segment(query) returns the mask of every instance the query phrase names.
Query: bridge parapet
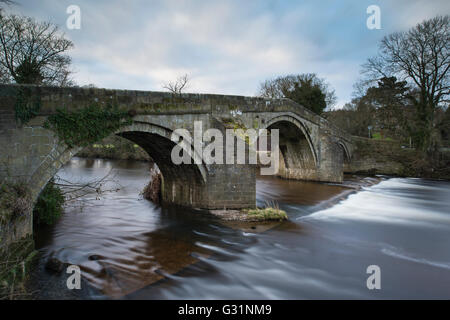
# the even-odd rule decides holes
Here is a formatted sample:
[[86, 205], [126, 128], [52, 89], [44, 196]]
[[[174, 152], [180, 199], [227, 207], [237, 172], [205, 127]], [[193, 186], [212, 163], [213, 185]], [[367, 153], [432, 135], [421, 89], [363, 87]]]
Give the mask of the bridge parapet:
[[205, 94], [193, 94], [185, 93], [178, 95], [166, 92], [88, 88], [70, 87], [65, 88], [59, 87], [24, 85], [0, 85], [0, 111], [5, 119], [9, 122], [14, 114], [14, 107], [17, 102], [17, 97], [24, 91], [29, 98], [38, 97], [40, 105], [39, 114], [45, 116], [55, 113], [58, 108], [64, 108], [70, 111], [85, 107], [94, 103], [102, 105], [116, 105], [137, 114], [156, 115], [166, 114], [209, 113], [215, 115], [231, 114], [237, 111], [246, 113], [281, 112], [294, 112], [300, 117], [316, 125], [326, 128], [333, 134], [338, 135], [349, 141], [351, 137], [331, 124], [325, 119], [289, 99], [272, 99], [231, 95]]

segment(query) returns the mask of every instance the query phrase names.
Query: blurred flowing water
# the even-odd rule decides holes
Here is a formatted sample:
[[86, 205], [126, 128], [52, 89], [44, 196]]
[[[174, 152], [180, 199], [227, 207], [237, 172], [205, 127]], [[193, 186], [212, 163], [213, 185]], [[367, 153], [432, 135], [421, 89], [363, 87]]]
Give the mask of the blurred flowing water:
[[[29, 283], [37, 298], [52, 299], [306, 299], [450, 298], [450, 182], [403, 178], [384, 178], [376, 185], [373, 178], [348, 178], [344, 186], [283, 180], [271, 177], [259, 178], [257, 184], [257, 200], [260, 205], [274, 200], [289, 214], [289, 221], [255, 226], [239, 223], [225, 223], [203, 212], [174, 207], [160, 207], [142, 198], [140, 193], [149, 180], [149, 164], [144, 162], [99, 160], [74, 158], [58, 174], [65, 179], [78, 182], [89, 181], [103, 176], [111, 169], [120, 185], [119, 190], [99, 195], [87, 195], [84, 207], [70, 207], [55, 226], [39, 229], [34, 236], [42, 257]], [[82, 290], [68, 290], [66, 286], [67, 273], [54, 274], [45, 270], [45, 262], [52, 256], [64, 263], [79, 265], [82, 271]], [[378, 265], [381, 270], [381, 290], [368, 290], [366, 284], [369, 275], [365, 272], [369, 265]]]

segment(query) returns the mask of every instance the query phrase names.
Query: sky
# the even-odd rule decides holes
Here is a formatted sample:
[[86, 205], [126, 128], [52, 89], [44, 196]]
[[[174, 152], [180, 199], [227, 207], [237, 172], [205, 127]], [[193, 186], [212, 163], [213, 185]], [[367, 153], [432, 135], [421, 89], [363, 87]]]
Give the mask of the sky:
[[[167, 0], [161, 1], [139, 0], [15, 0], [16, 5], [10, 6], [7, 11], [56, 23], [76, 47], [67, 53], [73, 58], [74, 79], [79, 86], [91, 84], [103, 88], [163, 91], [163, 85], [185, 74], [189, 74], [190, 82], [186, 92], [255, 96], [258, 92], [259, 84], [266, 79], [289, 74], [314, 73], [325, 79], [336, 92], [338, 100], [335, 107], [339, 108], [351, 100], [354, 84], [360, 77], [361, 64], [377, 53], [379, 41], [386, 35], [394, 32], [407, 30], [426, 19], [442, 14], [450, 14], [450, 1], [444, 0], [232, 0]], [[66, 22], [69, 16], [66, 11], [71, 4], [79, 6], [81, 13], [81, 28], [73, 30], [67, 29]], [[368, 29], [366, 23], [369, 16], [366, 9], [371, 5], [377, 5], [380, 9], [381, 29]]]

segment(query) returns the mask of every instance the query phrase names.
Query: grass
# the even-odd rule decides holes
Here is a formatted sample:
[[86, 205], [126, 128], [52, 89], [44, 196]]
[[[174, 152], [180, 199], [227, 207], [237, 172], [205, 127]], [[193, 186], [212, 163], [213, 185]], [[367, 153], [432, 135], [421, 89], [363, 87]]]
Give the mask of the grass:
[[248, 209], [243, 212], [247, 214], [247, 215], [253, 219], [253, 218], [258, 221], [281, 221], [289, 219], [286, 213], [286, 212], [280, 209], [279, 210], [278, 204], [274, 203], [271, 204], [267, 204], [265, 208]]
[[376, 140], [380, 140], [393, 141], [392, 138], [388, 137], [385, 137], [380, 133], [377, 132], [372, 134], [372, 139]]

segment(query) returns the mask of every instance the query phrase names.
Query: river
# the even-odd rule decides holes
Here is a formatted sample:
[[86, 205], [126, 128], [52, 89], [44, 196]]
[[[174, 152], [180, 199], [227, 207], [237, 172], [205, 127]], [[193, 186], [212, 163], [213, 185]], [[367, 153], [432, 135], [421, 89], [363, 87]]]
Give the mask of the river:
[[[56, 225], [35, 230], [36, 245], [41, 254], [29, 285], [36, 298], [47, 299], [408, 299], [425, 298], [450, 299], [450, 182], [405, 178], [373, 178], [347, 177], [344, 186], [330, 184], [290, 181], [273, 178], [259, 178], [257, 182], [257, 201], [260, 205], [273, 200], [288, 213], [289, 220], [281, 223], [270, 223], [256, 226], [247, 224], [224, 222], [203, 212], [174, 207], [160, 207], [142, 198], [141, 192], [149, 178], [149, 164], [144, 162], [73, 158], [57, 175], [77, 183], [101, 177], [111, 170], [120, 186], [112, 192], [85, 196], [84, 206], [69, 206]], [[67, 273], [54, 274], [46, 270], [45, 265], [50, 256], [63, 262], [80, 266], [82, 274], [82, 290], [69, 290], [66, 286]], [[368, 290], [366, 281], [370, 275], [366, 272], [369, 265], [377, 265], [380, 269], [381, 289]]]

